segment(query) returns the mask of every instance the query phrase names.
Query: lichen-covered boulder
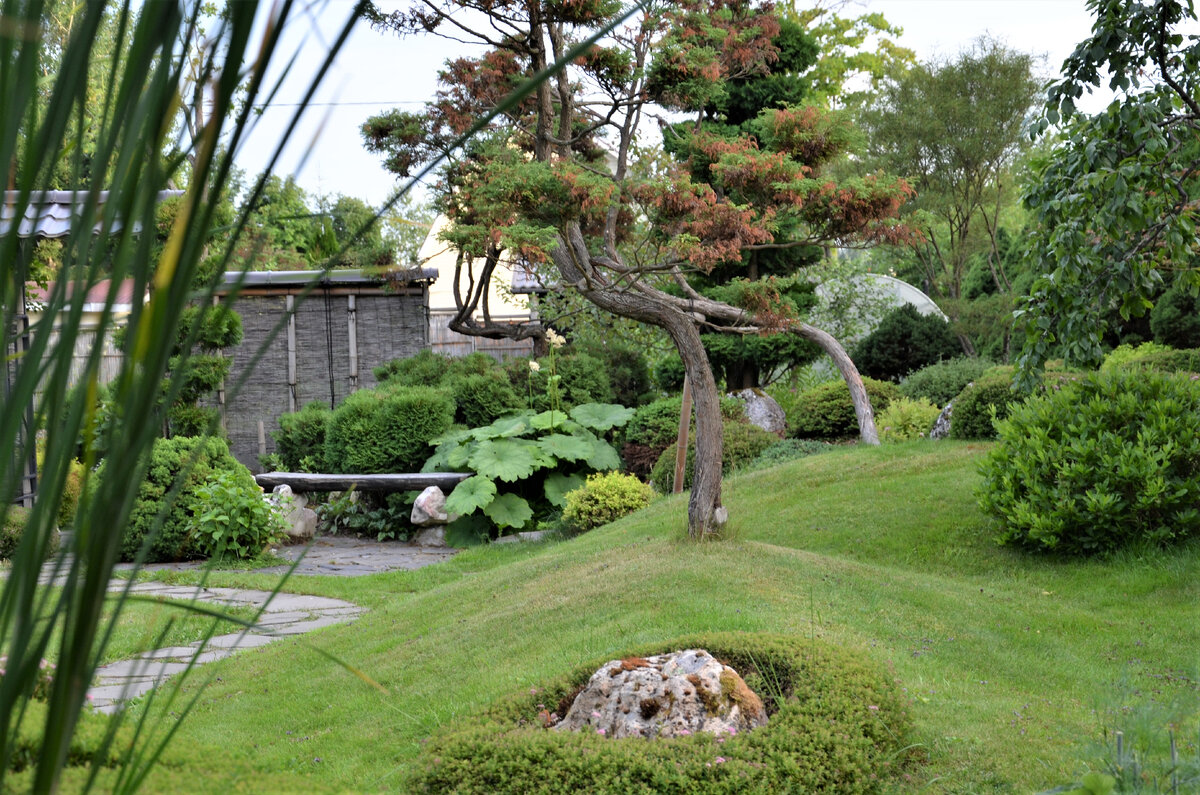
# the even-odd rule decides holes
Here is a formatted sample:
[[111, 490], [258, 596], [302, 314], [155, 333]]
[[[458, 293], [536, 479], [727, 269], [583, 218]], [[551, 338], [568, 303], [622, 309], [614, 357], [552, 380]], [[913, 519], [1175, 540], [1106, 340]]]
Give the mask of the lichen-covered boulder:
[[734, 735], [766, 724], [767, 717], [762, 701], [746, 684], [738, 673], [702, 649], [689, 649], [645, 658], [633, 657], [609, 662], [593, 674], [575, 699], [564, 718], [554, 728], [558, 730], [589, 731], [615, 738], [628, 737], [677, 737], [702, 732], [723, 736]]
[[780, 404], [760, 389], [746, 389], [731, 394], [743, 403], [743, 409], [749, 423], [783, 438], [786, 434], [786, 416]]
[[943, 409], [935, 421], [933, 426], [929, 434], [929, 438], [934, 440], [946, 438], [949, 436], [952, 418], [953, 406], [952, 402], [948, 402]]

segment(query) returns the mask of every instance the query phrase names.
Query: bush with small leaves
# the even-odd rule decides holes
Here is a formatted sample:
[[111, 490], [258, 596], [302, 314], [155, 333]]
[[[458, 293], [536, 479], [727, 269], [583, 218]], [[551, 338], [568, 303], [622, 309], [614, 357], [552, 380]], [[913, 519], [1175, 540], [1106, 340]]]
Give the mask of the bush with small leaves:
[[1001, 420], [1008, 416], [1013, 405], [1022, 401], [1023, 397], [1012, 390], [1012, 376], [1006, 375], [984, 376], [966, 387], [953, 401], [953, 413], [951, 418], [950, 437], [956, 439], [993, 439], [996, 435], [993, 419]]
[[1124, 369], [1170, 373], [1200, 373], [1200, 349], [1191, 349], [1179, 350], [1160, 348], [1143, 353], [1141, 351], [1144, 346], [1140, 346], [1137, 354], [1118, 366]]
[[881, 442], [901, 442], [926, 437], [940, 413], [940, 408], [925, 400], [917, 400], [901, 397], [889, 403], [879, 415], [876, 422]]
[[653, 492], [651, 487], [632, 475], [613, 471], [606, 473], [599, 473], [588, 476], [584, 486], [568, 493], [562, 516], [564, 524], [579, 532], [587, 531], [613, 521], [647, 506], [650, 502]]
[[[776, 435], [748, 423], [727, 420], [723, 426], [722, 467], [726, 475], [748, 466], [769, 447], [780, 441]], [[676, 447], [671, 446], [663, 450], [651, 473], [651, 483], [662, 495], [671, 493], [674, 481]], [[695, 455], [694, 437], [690, 436], [684, 480], [684, 490], [690, 489], [692, 481]]]
[[[848, 387], [843, 379], [823, 383], [799, 395], [792, 412], [787, 418], [789, 436], [801, 438], [832, 439], [843, 439], [859, 435], [858, 421]], [[900, 396], [897, 386], [891, 383], [864, 377], [863, 382], [873, 409], [876, 414], [886, 409], [888, 404]]]
[[926, 366], [906, 377], [899, 385], [901, 395], [913, 399], [923, 399], [943, 408], [970, 383], [980, 378], [986, 370], [994, 365], [990, 360], [979, 358], [960, 357]]
[[980, 508], [1001, 522], [999, 542], [1072, 555], [1091, 555], [1133, 544], [1166, 545], [1200, 533], [1200, 383], [1185, 376], [1150, 373], [1116, 372], [1092, 375], [1077, 382], [1061, 383], [1017, 407], [998, 426], [999, 442], [980, 467], [984, 479], [979, 491]]
[[[904, 699], [891, 679], [868, 662], [864, 653], [841, 649], [811, 638], [751, 633], [709, 633], [624, 649], [583, 665], [565, 675], [502, 700], [481, 714], [467, 716], [433, 736], [405, 788], [413, 792], [499, 793], [618, 792], [673, 792], [703, 794], [756, 792], [855, 793], [880, 792], [903, 773], [903, 752], [911, 724]], [[572, 705], [576, 693], [596, 669], [612, 658], [638, 658], [687, 648], [704, 649], [742, 675], [748, 687], [762, 699], [770, 719], [765, 726], [719, 739], [704, 732], [668, 739], [612, 739], [597, 731], [556, 731], [548, 727]]]
[[923, 315], [911, 304], [906, 304], [887, 313], [877, 328], [857, 345], [851, 357], [862, 374], [873, 378], [897, 382], [905, 376], [930, 364], [962, 355], [962, 347], [945, 320], [939, 315]]
[[[22, 539], [30, 515], [26, 508], [16, 505], [9, 506], [0, 530], [0, 559], [11, 559]], [[47, 556], [51, 556], [57, 551], [59, 544], [58, 535], [55, 533], [47, 550]]]
[[[121, 559], [132, 562], [147, 545], [145, 562], [165, 562], [193, 559], [204, 555], [194, 534], [194, 517], [205, 510], [200, 489], [220, 473], [225, 473], [245, 491], [261, 494], [249, 470], [234, 458], [223, 440], [211, 437], [175, 437], [155, 441], [146, 477], [140, 486], [130, 519], [122, 539]], [[105, 469], [102, 465], [95, 476], [103, 481]]]
[[429, 387], [409, 387], [384, 385], [371, 389], [351, 393], [333, 412], [326, 435], [325, 465], [330, 472], [360, 474], [417, 472], [428, 457], [430, 440], [446, 432], [453, 423], [455, 407], [453, 400], [441, 390]]
[[1192, 294], [1178, 283], [1165, 292], [1156, 302], [1150, 313], [1150, 326], [1154, 341], [1175, 348], [1184, 349], [1200, 347], [1200, 298]]
[[435, 353], [429, 349], [423, 349], [415, 355], [404, 359], [391, 360], [374, 368], [373, 373], [379, 384], [390, 383], [406, 386], [437, 386], [451, 369], [451, 358]]
[[303, 406], [300, 411], [282, 414], [279, 418], [279, 428], [273, 432], [279, 464], [287, 471], [300, 472], [315, 472], [323, 468], [326, 438], [333, 411], [324, 402], [314, 401]]
[[[680, 396], [659, 399], [638, 408], [624, 430], [621, 455], [628, 471], [644, 479], [649, 477], [655, 463], [666, 448], [675, 444], [678, 437], [682, 400]], [[746, 423], [742, 402], [735, 398], [726, 396], [721, 398], [720, 409], [724, 420]], [[694, 435], [694, 423], [693, 419], [690, 432]]]
[[524, 408], [526, 403], [516, 392], [501, 370], [497, 368], [488, 373], [469, 373], [455, 376], [443, 382], [444, 388], [451, 394], [456, 406], [455, 421], [469, 427], [477, 427], [488, 424], [504, 415]]
[[1121, 344], [1108, 353], [1101, 364], [1099, 370], [1104, 373], [1138, 364], [1146, 357], [1163, 352], [1171, 352], [1173, 348], [1153, 342], [1146, 342], [1135, 346], [1128, 344]]
[[513, 388], [525, 399], [525, 406], [531, 399], [533, 411], [546, 411], [554, 406], [553, 390], [550, 385], [550, 378], [557, 378], [557, 409], [567, 411], [576, 406], [588, 403], [613, 403], [615, 396], [609, 377], [601, 360], [585, 353], [570, 353], [557, 352], [536, 360], [537, 369], [531, 369], [529, 359], [511, 359], [504, 365]]

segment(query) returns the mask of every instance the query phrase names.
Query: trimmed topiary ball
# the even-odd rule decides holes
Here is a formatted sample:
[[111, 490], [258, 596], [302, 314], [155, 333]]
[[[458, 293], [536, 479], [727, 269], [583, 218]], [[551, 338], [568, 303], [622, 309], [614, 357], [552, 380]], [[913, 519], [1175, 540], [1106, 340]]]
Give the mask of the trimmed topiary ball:
[[649, 505], [653, 492], [650, 486], [642, 482], [635, 476], [614, 471], [588, 475], [585, 486], [567, 493], [562, 518], [565, 524], [580, 532], [587, 531], [616, 520]]
[[360, 390], [348, 396], [333, 413], [326, 436], [326, 465], [329, 472], [362, 474], [418, 472], [430, 454], [429, 441], [447, 431], [453, 423], [455, 408], [453, 400], [441, 390], [430, 387], [398, 387], [385, 385], [374, 389]]
[[[469, 716], [432, 738], [406, 789], [415, 792], [500, 793], [735, 793], [758, 792], [852, 793], [878, 792], [898, 771], [910, 724], [904, 701], [891, 679], [865, 661], [865, 656], [808, 638], [746, 633], [712, 633], [641, 646], [585, 664], [565, 676], [503, 700], [481, 715]], [[573, 703], [576, 693], [598, 667], [614, 657], [635, 659], [687, 648], [704, 649], [739, 673], [764, 703], [769, 719], [765, 726], [722, 738], [703, 733], [666, 739], [610, 738], [597, 732], [550, 730]]]
[[[858, 422], [848, 387], [843, 379], [821, 384], [803, 393], [796, 399], [792, 414], [787, 417], [789, 435], [801, 438], [832, 439], [842, 439], [859, 435]], [[890, 402], [901, 396], [895, 384], [864, 377], [863, 382], [876, 415], [885, 410]]]
[[499, 368], [495, 368], [489, 373], [471, 373], [455, 376], [446, 380], [444, 388], [448, 390], [456, 404], [455, 421], [472, 428], [488, 425], [503, 415], [525, 407], [525, 400], [518, 395], [505, 375]]
[[992, 419], [1001, 420], [1008, 416], [1012, 406], [1022, 401], [1022, 396], [1012, 390], [1012, 375], [1004, 374], [984, 377], [969, 385], [953, 400], [953, 413], [951, 418], [950, 437], [956, 439], [992, 439], [997, 435]]
[[276, 446], [276, 453], [286, 471], [318, 471], [323, 465], [327, 432], [333, 413], [324, 402], [315, 401], [305, 405], [300, 411], [282, 414], [279, 419], [279, 429], [272, 433]]
[[990, 360], [979, 358], [959, 357], [926, 366], [906, 377], [899, 385], [899, 391], [903, 396], [913, 399], [923, 399], [943, 408], [970, 383], [980, 378], [986, 370], [994, 365]]
[[1134, 543], [1167, 544], [1200, 533], [1200, 384], [1186, 376], [1118, 371], [1093, 375], [1074, 383], [1064, 383], [1014, 408], [1007, 419], [998, 423], [999, 442], [980, 468], [984, 481], [979, 491], [980, 507], [1002, 522], [999, 542], [1074, 555], [1096, 554]]

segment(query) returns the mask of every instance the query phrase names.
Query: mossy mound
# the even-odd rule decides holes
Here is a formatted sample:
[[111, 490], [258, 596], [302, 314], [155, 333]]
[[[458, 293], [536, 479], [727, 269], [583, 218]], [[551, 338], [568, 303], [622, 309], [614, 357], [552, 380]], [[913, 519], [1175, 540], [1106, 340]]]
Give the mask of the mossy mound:
[[[877, 793], [902, 761], [902, 744], [910, 723], [905, 703], [891, 679], [853, 653], [810, 639], [765, 634], [715, 633], [685, 637], [604, 656], [544, 686], [504, 699], [483, 713], [464, 718], [429, 741], [423, 763], [408, 783], [414, 792], [495, 793], [552, 793], [576, 791], [595, 793], [723, 793], [744, 792]], [[765, 703], [770, 719], [766, 726], [723, 739], [704, 734], [668, 739], [611, 739], [599, 734], [551, 731], [546, 728], [552, 712], [563, 716], [580, 688], [599, 665], [614, 658], [647, 656], [687, 648], [703, 648], [739, 672]]]

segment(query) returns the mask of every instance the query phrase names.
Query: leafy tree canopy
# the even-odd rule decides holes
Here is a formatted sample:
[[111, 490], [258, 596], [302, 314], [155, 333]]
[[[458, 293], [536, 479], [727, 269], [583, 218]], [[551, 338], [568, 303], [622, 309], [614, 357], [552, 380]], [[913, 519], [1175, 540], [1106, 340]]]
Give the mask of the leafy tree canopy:
[[[1145, 314], [1162, 282], [1163, 271], [1178, 270], [1183, 283], [1193, 289], [1200, 284], [1196, 258], [1200, 250], [1200, 37], [1179, 32], [1184, 24], [1197, 20], [1193, 3], [1164, 0], [1150, 4], [1128, 0], [1088, 0], [1095, 19], [1091, 36], [1079, 44], [1062, 66], [1063, 77], [1049, 87], [1047, 104], [1034, 132], [1043, 135], [1060, 125], [1061, 139], [1042, 166], [1024, 200], [1036, 223], [1028, 253], [1041, 274], [1019, 314], [1027, 333], [1021, 358], [1022, 386], [1031, 387], [1039, 369], [1057, 346], [1071, 363], [1098, 364], [1102, 354], [1101, 341], [1111, 322], [1122, 323]], [[1100, 113], [1089, 117], [1076, 111], [1075, 101], [1100, 83], [1102, 74], [1119, 97]], [[1115, 322], [1109, 313], [1118, 310]]]

